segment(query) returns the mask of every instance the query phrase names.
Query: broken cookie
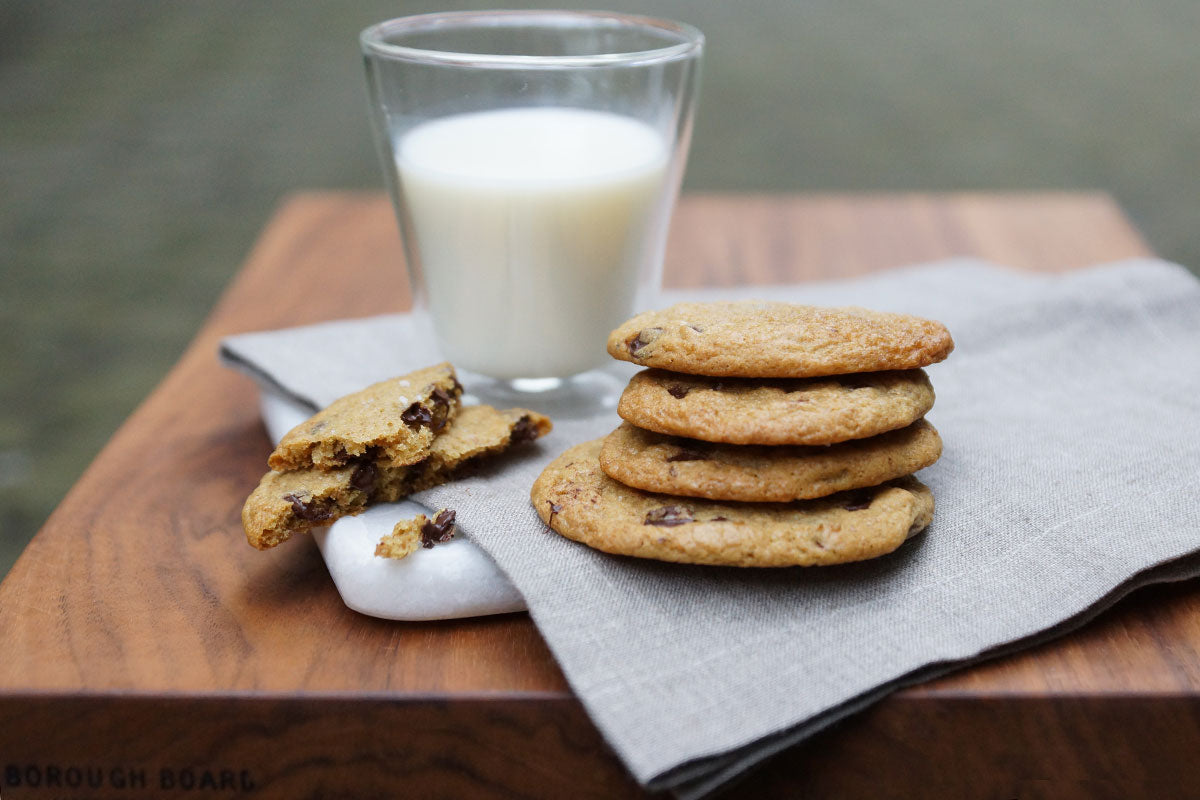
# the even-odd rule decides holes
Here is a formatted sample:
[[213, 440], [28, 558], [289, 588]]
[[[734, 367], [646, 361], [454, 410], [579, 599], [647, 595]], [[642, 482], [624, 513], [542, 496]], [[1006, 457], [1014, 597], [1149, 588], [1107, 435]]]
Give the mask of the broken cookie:
[[334, 470], [364, 459], [396, 466], [416, 463], [425, 457], [435, 437], [451, 423], [459, 410], [462, 388], [450, 363], [443, 363], [375, 384], [339, 399], [284, 435], [267, 462], [274, 471], [287, 471], [313, 468]]
[[548, 417], [526, 409], [498, 410], [489, 406], [471, 406], [461, 409], [454, 421], [433, 439], [424, 458], [417, 462], [400, 466], [366, 460], [331, 470], [312, 469], [267, 473], [245, 503], [242, 513], [243, 526], [249, 543], [260, 550], [274, 547], [292, 536], [332, 522], [339, 518], [360, 513], [370, 504], [395, 501], [410, 494], [450, 481], [489, 455], [544, 436], [553, 428]]

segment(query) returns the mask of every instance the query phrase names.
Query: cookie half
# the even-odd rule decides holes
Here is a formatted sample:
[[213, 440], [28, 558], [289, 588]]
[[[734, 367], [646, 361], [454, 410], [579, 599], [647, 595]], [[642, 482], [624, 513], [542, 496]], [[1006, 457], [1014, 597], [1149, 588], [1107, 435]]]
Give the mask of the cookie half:
[[295, 535], [332, 522], [339, 518], [361, 513], [375, 494], [380, 472], [371, 462], [364, 463], [332, 470], [311, 469], [286, 472], [268, 472], [246, 500], [242, 510], [242, 524], [249, 544], [260, 550], [272, 548]]
[[636, 374], [626, 387], [618, 405], [619, 416], [642, 429], [714, 442], [767, 445], [820, 445], [867, 437], [906, 426], [925, 415], [935, 402], [934, 391], [924, 370], [916, 369], [802, 379], [755, 379], [715, 378], [651, 369]]
[[646, 366], [686, 373], [722, 377], [791, 378], [918, 368], [943, 360], [953, 349], [952, 337], [941, 323], [909, 315], [874, 311], [855, 307], [834, 308], [770, 302], [742, 301], [735, 302], [685, 303], [635, 316], [610, 333], [606, 349], [615, 358]]
[[607, 475], [627, 485], [648, 491], [718, 500], [750, 502], [781, 502], [822, 497], [841, 491], [871, 486], [910, 474], [936, 462], [942, 451], [941, 439], [932, 425], [922, 419], [905, 428], [876, 436], [827, 446], [750, 446], [708, 443], [646, 431], [625, 423], [606, 437], [598, 460]]
[[892, 552], [911, 536], [927, 527], [933, 517], [933, 497], [928, 488], [910, 476], [875, 487], [840, 493], [825, 498], [785, 504], [727, 503], [644, 492], [609, 478], [599, 466], [601, 439], [571, 447], [544, 470], [533, 486], [530, 498], [539, 517], [555, 532], [604, 552], [682, 563], [767, 567], [829, 565], [873, 558]]
[[282, 471], [310, 468], [337, 469], [364, 457], [397, 466], [415, 463], [425, 457], [434, 438], [451, 422], [458, 411], [462, 389], [450, 364], [444, 363], [372, 385], [360, 391], [340, 398], [284, 435], [267, 462], [273, 470]]
[[551, 421], [541, 414], [520, 408], [501, 411], [489, 406], [471, 406], [462, 409], [453, 424], [434, 440], [425, 459], [413, 465], [395, 466], [366, 461], [333, 470], [314, 469], [267, 473], [245, 503], [242, 512], [243, 527], [249, 543], [258, 549], [269, 549], [294, 536], [343, 517], [360, 513], [370, 504], [394, 501], [411, 494], [452, 480], [490, 454], [539, 438], [551, 430]]

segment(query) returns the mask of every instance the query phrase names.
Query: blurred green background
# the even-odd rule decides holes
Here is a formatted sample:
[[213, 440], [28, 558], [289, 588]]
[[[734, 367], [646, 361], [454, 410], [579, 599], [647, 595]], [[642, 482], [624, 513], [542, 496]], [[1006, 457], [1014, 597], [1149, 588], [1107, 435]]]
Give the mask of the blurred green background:
[[[367, 124], [356, 33], [371, 22], [398, 15], [491, 4], [314, 0], [310, 2], [16, 2], [0, 3], [0, 516], [0, 576], [109, 436], [174, 362], [284, 194], [299, 188], [382, 188]], [[708, 34], [703, 90], [685, 190], [1100, 189], [1112, 192], [1159, 253], [1194, 268], [1200, 263], [1200, 4], [1192, 0], [1099, 3], [1094, 0], [871, 0], [667, 0], [587, 2], [554, 1], [530, 7], [603, 7], [686, 20]]]

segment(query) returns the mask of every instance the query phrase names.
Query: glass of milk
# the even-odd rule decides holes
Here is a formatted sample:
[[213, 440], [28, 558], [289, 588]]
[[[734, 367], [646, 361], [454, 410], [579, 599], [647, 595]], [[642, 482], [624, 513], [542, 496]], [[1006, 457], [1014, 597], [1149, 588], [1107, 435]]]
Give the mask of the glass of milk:
[[366, 29], [361, 35], [375, 135], [400, 225], [418, 317], [430, 328], [442, 355], [461, 369], [515, 392], [549, 390], [580, 379], [611, 362], [604, 349], [608, 333], [635, 312], [652, 305], [658, 287], [669, 220], [684, 170], [696, 98], [703, 35], [686, 24], [613, 13], [549, 11], [488, 11], [429, 14], [391, 20]]

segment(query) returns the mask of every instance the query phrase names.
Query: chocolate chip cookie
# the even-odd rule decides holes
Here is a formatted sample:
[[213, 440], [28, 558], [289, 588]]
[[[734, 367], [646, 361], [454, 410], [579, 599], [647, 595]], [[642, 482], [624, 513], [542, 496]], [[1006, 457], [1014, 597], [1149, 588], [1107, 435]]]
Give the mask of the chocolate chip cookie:
[[931, 522], [934, 499], [926, 486], [910, 476], [877, 486], [794, 503], [728, 503], [658, 494], [632, 488], [608, 477], [599, 466], [600, 439], [569, 448], [543, 471], [532, 488], [531, 500], [541, 520], [559, 534], [604, 552], [683, 563], [737, 566], [829, 565], [878, 557], [891, 552]]
[[619, 416], [643, 429], [714, 442], [766, 445], [820, 445], [867, 437], [906, 426], [923, 416], [933, 406], [935, 395], [925, 371], [918, 369], [802, 379], [754, 379], [716, 378], [650, 369], [637, 373], [626, 387], [618, 405]]
[[268, 463], [273, 470], [284, 471], [315, 467], [328, 470], [337, 469], [364, 457], [396, 467], [422, 461], [434, 439], [454, 418], [458, 411], [462, 389], [450, 364], [444, 363], [375, 384], [339, 399], [287, 433], [269, 458]]
[[641, 365], [692, 374], [720, 377], [791, 378], [918, 368], [943, 360], [953, 350], [953, 340], [943, 324], [909, 315], [881, 312], [853, 307], [832, 308], [771, 302], [740, 301], [736, 302], [684, 303], [634, 316], [611, 333], [606, 347], [612, 357]]
[[520, 408], [500, 411], [489, 406], [471, 406], [462, 409], [453, 423], [434, 439], [424, 459], [413, 464], [399, 466], [364, 459], [356, 463], [331, 470], [310, 469], [267, 473], [245, 503], [242, 513], [243, 526], [249, 543], [260, 550], [274, 547], [292, 536], [332, 522], [339, 518], [360, 513], [370, 504], [394, 501], [408, 495], [452, 480], [490, 454], [506, 450], [511, 446], [535, 440], [551, 430], [551, 421], [541, 414]]
[[781, 502], [822, 497], [841, 491], [871, 486], [912, 473], [936, 462], [943, 446], [934, 426], [922, 419], [904, 428], [871, 437], [825, 446], [761, 446], [709, 443], [647, 431], [625, 423], [606, 437], [598, 459], [605, 474], [631, 487], [654, 492], [727, 501], [756, 502]]

